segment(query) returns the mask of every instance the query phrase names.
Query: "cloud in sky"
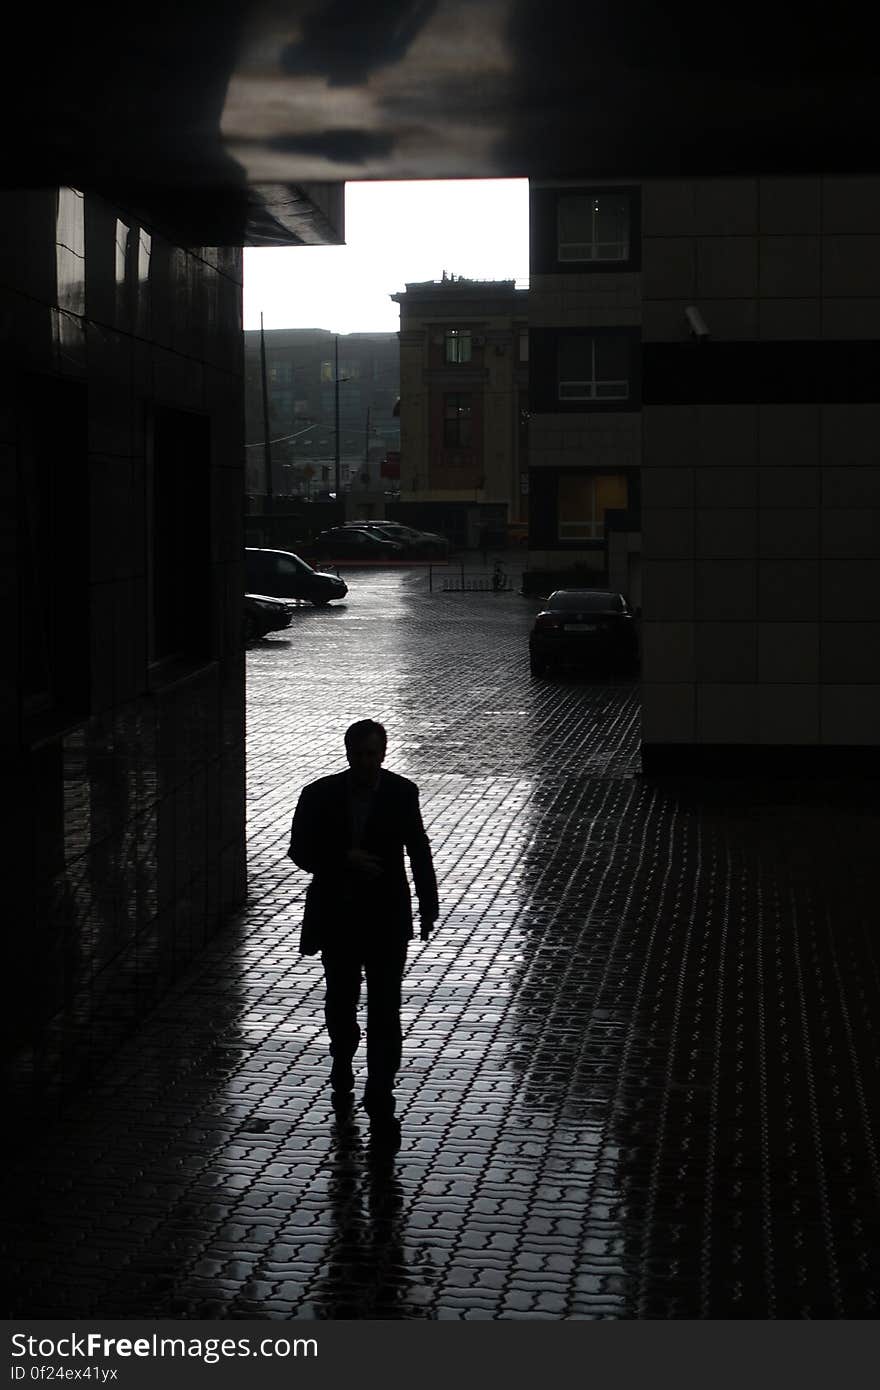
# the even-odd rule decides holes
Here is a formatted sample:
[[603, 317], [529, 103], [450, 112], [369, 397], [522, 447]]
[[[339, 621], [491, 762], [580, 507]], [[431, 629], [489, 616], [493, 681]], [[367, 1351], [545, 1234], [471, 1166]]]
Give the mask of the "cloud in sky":
[[528, 275], [528, 183], [527, 179], [349, 183], [346, 188], [346, 245], [329, 247], [255, 248], [244, 251], [244, 328], [259, 328], [261, 309], [266, 328], [325, 328], [335, 332], [397, 331], [400, 311], [388, 296], [411, 281], [439, 279], [443, 272], [481, 279], [514, 279], [525, 285]]

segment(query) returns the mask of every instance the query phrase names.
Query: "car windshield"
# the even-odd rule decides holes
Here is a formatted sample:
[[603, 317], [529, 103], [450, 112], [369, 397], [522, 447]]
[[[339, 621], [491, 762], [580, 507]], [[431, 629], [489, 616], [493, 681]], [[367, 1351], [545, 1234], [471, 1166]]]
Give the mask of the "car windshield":
[[557, 591], [551, 595], [546, 607], [558, 611], [603, 612], [624, 612], [624, 603], [621, 594], [604, 591], [588, 590], [569, 590], [567, 591]]

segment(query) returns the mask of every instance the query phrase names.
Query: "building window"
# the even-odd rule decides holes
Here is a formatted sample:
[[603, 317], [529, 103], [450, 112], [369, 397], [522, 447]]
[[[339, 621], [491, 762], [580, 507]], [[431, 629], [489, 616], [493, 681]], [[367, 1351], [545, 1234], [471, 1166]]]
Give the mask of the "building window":
[[470, 362], [472, 353], [472, 339], [470, 330], [448, 329], [445, 334], [445, 359], [447, 363], [461, 364]]
[[627, 478], [623, 475], [572, 474], [560, 476], [558, 499], [558, 535], [560, 540], [603, 540], [606, 510], [626, 509], [628, 500]]
[[[360, 365], [358, 361], [339, 359], [339, 381], [358, 380], [360, 376]], [[335, 383], [335, 370], [333, 361], [326, 360], [321, 363], [320, 379], [323, 383]]]
[[470, 394], [452, 393], [444, 397], [444, 445], [448, 448], [469, 448], [472, 441], [472, 399]]
[[291, 385], [293, 378], [293, 368], [291, 363], [281, 363], [273, 365], [268, 368], [268, 374], [269, 382], [273, 385]]
[[628, 399], [630, 392], [630, 351], [628, 339], [611, 334], [577, 334], [560, 338], [558, 350], [558, 400], [563, 401], [603, 401]]
[[630, 200], [627, 194], [604, 193], [597, 195], [561, 195], [557, 205], [557, 226], [558, 260], [562, 262], [609, 261], [627, 261], [630, 254]]

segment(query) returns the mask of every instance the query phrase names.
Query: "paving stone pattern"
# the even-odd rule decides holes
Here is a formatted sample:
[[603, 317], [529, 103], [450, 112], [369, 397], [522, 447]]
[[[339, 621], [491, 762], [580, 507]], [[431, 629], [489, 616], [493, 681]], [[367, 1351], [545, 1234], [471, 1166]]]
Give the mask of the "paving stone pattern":
[[[637, 686], [602, 676], [531, 680], [524, 641], [536, 602], [511, 593], [428, 593], [419, 573], [353, 575], [344, 607], [298, 610], [292, 628], [249, 652], [249, 905], [65, 1119], [16, 1151], [5, 1267], [14, 1284], [10, 1311], [39, 1316], [342, 1318], [874, 1318], [880, 1294], [880, 1172], [877, 1155], [878, 977], [873, 879], [878, 813], [859, 789], [653, 784], [639, 775]], [[328, 1100], [320, 963], [296, 952], [306, 878], [284, 858], [291, 812], [301, 784], [342, 765], [342, 730], [364, 715], [384, 720], [390, 733], [388, 766], [419, 781], [444, 911], [434, 940], [412, 945], [405, 983], [405, 1058], [398, 1088], [403, 1144], [396, 1158], [372, 1157], [365, 1122], [335, 1125]]]

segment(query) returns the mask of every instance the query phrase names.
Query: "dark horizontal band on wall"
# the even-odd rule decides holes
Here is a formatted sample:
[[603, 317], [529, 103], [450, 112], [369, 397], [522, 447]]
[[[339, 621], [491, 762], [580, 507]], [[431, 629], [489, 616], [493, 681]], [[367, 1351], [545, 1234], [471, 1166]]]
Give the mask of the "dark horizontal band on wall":
[[643, 405], [755, 403], [860, 403], [880, 401], [880, 342], [873, 340], [853, 341], [705, 342], [643, 344], [641, 392]]
[[[698, 778], [703, 777], [747, 781], [784, 779], [804, 782], [815, 788], [815, 779], [869, 781], [880, 777], [880, 746], [854, 746], [643, 743], [641, 749], [642, 770], [645, 777], [682, 778]], [[876, 796], [878, 788], [873, 788], [872, 795]]]

